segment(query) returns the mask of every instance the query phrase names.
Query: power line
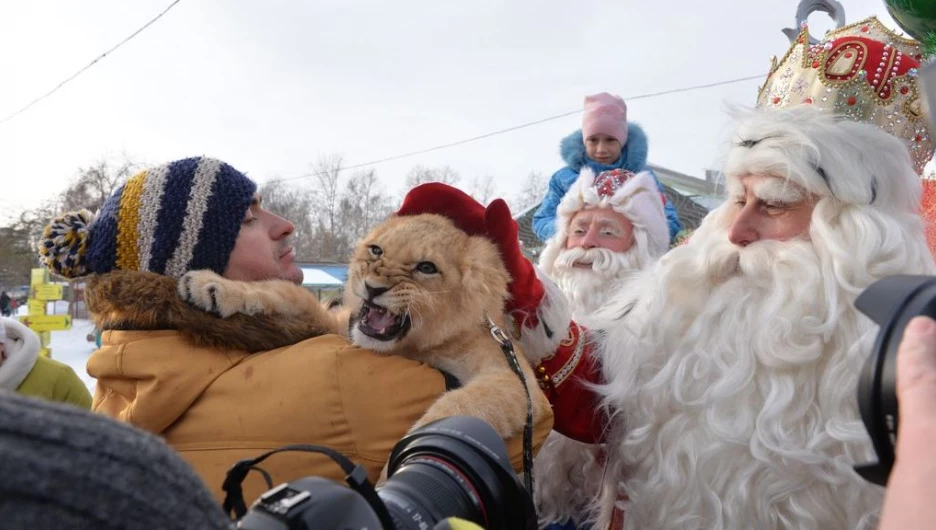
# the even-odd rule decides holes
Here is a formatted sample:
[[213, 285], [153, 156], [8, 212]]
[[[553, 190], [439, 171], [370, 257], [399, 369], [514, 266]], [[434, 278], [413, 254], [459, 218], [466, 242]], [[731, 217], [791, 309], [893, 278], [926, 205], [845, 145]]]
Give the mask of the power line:
[[[435, 151], [468, 143], [544, 123], [583, 112], [583, 109], [579, 109], [494, 131], [468, 138], [415, 151], [387, 157], [340, 168], [340, 172], [355, 169]], [[728, 80], [643, 94], [624, 98], [627, 101], [643, 99], [708, 88], [764, 78], [764, 74]], [[266, 182], [282, 182], [316, 177], [327, 173], [325, 172], [316, 172], [288, 178], [272, 179]]]
[[0, 125], [22, 113], [34, 105], [52, 95], [66, 84], [74, 79], [106, 56], [120, 47], [135, 37], [159, 19], [182, 0], [174, 0], [171, 4], [155, 17], [110, 49], [106, 51], [79, 70], [74, 74], [61, 82], [51, 90], [43, 95], [35, 99], [20, 109], [1, 120]]

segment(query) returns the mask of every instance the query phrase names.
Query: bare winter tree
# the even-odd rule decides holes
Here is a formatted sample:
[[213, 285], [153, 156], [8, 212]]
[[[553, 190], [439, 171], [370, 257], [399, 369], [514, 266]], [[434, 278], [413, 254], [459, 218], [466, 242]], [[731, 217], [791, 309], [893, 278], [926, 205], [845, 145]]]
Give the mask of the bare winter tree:
[[97, 211], [116, 188], [139, 170], [141, 165], [125, 156], [117, 159], [102, 158], [86, 167], [80, 168], [76, 177], [72, 180], [67, 189], [60, 194], [59, 208], [63, 211], [71, 211], [86, 208], [92, 211]]
[[316, 246], [320, 261], [341, 261], [342, 257], [341, 245], [341, 238], [338, 232], [339, 213], [341, 193], [340, 184], [341, 173], [343, 169], [343, 157], [334, 154], [321, 157], [313, 167], [313, 172], [315, 179], [315, 187], [314, 191], [316, 205], [314, 246]]
[[297, 261], [315, 261], [318, 257], [318, 250], [315, 244], [315, 230], [317, 218], [317, 196], [311, 189], [305, 189], [280, 181], [272, 180], [260, 186], [258, 191], [261, 197], [264, 208], [292, 222], [296, 228], [293, 237]]
[[80, 168], [66, 189], [39, 207], [22, 212], [16, 220], [0, 229], [0, 284], [9, 281], [17, 281], [17, 285], [28, 282], [29, 269], [37, 263], [35, 245], [49, 221], [59, 214], [84, 208], [96, 212], [110, 195], [139, 168], [140, 164], [125, 155], [115, 158], [102, 158], [86, 167]]
[[108, 197], [139, 168], [139, 164], [124, 156], [120, 159], [114, 160], [103, 158], [84, 168], [80, 168], [66, 189], [53, 198], [37, 208], [20, 213], [19, 219], [10, 225], [17, 230], [26, 232], [32, 243], [38, 240], [46, 224], [55, 216], [65, 212], [83, 209], [88, 209], [94, 212], [98, 211]]
[[510, 202], [511, 211], [516, 215], [525, 210], [540, 203], [545, 195], [548, 187], [548, 181], [540, 172], [531, 171], [524, 180], [520, 190]]
[[0, 289], [29, 284], [30, 269], [38, 265], [38, 253], [36, 245], [46, 225], [58, 212], [57, 201], [50, 200], [41, 206], [21, 213], [17, 219], [0, 228]]
[[493, 175], [488, 174], [483, 177], [473, 177], [466, 191], [481, 204], [486, 205], [492, 200], [497, 198], [498, 190]]
[[344, 247], [342, 251], [346, 259], [350, 258], [356, 244], [376, 225], [388, 217], [393, 212], [393, 205], [390, 197], [385, 194], [373, 169], [356, 173], [350, 177], [341, 196], [340, 207], [341, 230]]
[[449, 166], [429, 167], [419, 165], [415, 165], [405, 177], [405, 185], [404, 194], [417, 185], [429, 182], [440, 182], [452, 185], [456, 185], [460, 182], [461, 178], [460, 174]]
[[12, 233], [23, 235], [27, 237], [30, 244], [34, 244], [41, 236], [44, 228], [54, 216], [58, 215], [61, 211], [58, 206], [58, 199], [50, 201], [47, 201], [42, 205], [33, 209], [24, 211], [20, 214], [18, 219], [6, 227], [11, 229]]
[[22, 226], [12, 225], [0, 228], [0, 272], [0, 291], [17, 286], [29, 284], [30, 269], [35, 266], [37, 253], [32, 246], [28, 230]]
[[260, 189], [264, 205], [273, 212], [291, 221], [296, 225], [295, 246], [298, 260], [310, 262], [331, 262], [342, 263], [348, 260], [357, 241], [392, 212], [392, 199], [383, 190], [374, 170], [357, 172], [346, 177], [343, 168], [343, 159], [337, 155], [328, 155], [320, 158], [312, 167], [311, 178], [294, 185], [271, 181], [263, 185]]

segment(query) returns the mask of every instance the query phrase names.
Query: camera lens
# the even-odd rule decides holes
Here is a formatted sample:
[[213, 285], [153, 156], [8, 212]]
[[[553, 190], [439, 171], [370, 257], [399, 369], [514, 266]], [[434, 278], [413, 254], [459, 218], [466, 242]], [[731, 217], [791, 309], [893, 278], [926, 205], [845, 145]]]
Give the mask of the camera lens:
[[322, 453], [332, 457], [348, 474], [346, 478], [349, 489], [334, 481], [318, 477], [306, 477], [286, 483], [265, 493], [239, 521], [237, 529], [272, 530], [319, 528], [378, 528], [402, 530], [425, 530], [448, 518], [454, 517], [473, 522], [489, 530], [537, 530], [537, 520], [532, 499], [511, 467], [504, 442], [492, 427], [480, 419], [466, 416], [452, 416], [426, 425], [406, 436], [394, 446], [388, 465], [388, 481], [374, 495], [364, 469], [333, 450], [316, 446], [289, 446], [266, 453], [257, 458], [239, 461], [229, 473], [224, 485], [228, 494], [224, 506], [242, 505], [240, 484], [248, 470], [272, 454], [286, 450]]
[[490, 425], [479, 419], [465, 416], [455, 416], [429, 424], [402, 439], [393, 450], [389, 463], [389, 479], [378, 494], [387, 506], [398, 530], [405, 530], [431, 527], [444, 518], [457, 517], [473, 522], [491, 530], [510, 529], [537, 529], [536, 518], [532, 500], [511, 467], [504, 442]]
[[936, 318], [936, 277], [924, 276], [897, 275], [881, 279], [870, 286], [855, 300], [855, 306], [880, 326], [872, 354], [867, 360], [858, 383], [858, 399], [860, 412], [878, 457], [877, 462], [856, 466], [856, 471], [867, 480], [878, 485], [885, 485], [892, 470], [899, 419], [896, 392], [896, 353], [905, 328], [911, 319], [919, 315], [924, 315]]
[[447, 517], [457, 517], [479, 523], [484, 521], [483, 505], [473, 485], [454, 467], [445, 461], [430, 456], [414, 457], [404, 464], [378, 494], [388, 508], [397, 529], [417, 529], [427, 522], [434, 523]]

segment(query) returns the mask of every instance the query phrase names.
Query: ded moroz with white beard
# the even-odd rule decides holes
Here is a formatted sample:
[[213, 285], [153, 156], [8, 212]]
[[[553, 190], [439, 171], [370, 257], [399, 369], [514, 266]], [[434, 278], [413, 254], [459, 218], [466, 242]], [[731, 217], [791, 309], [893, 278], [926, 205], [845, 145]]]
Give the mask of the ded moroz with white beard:
[[[594, 499], [595, 528], [606, 528], [616, 499], [614, 486], [621, 482], [627, 498], [625, 528], [734, 529], [744, 528], [873, 529], [880, 512], [883, 489], [862, 480], [852, 467], [873, 458], [870, 440], [858, 415], [856, 388], [860, 370], [870, 351], [878, 327], [854, 308], [855, 298], [873, 282], [893, 274], [936, 274], [920, 214], [922, 185], [918, 172], [934, 153], [916, 82], [919, 48], [871, 18], [827, 33], [826, 42], [813, 46], [802, 33], [786, 56], [773, 67], [759, 97], [758, 110], [734, 113], [734, 128], [724, 171], [729, 198], [708, 215], [687, 245], [675, 248], [637, 277], [607, 308], [577, 322], [569, 319], [568, 305], [541, 274], [547, 295], [525, 321], [519, 336], [556, 413], [554, 430], [611, 446], [602, 497]], [[894, 65], [880, 76], [860, 74], [890, 60]]]
[[[841, 120], [807, 105], [738, 113], [725, 173], [731, 198], [707, 216], [688, 244], [672, 250], [628, 285], [632, 287], [593, 317], [569, 326], [572, 343], [564, 342], [536, 368], [556, 413], [556, 431], [591, 429], [593, 439], [612, 446], [603, 497], [595, 501], [598, 529], [606, 526], [616, 497], [616, 484], [622, 480], [628, 500], [624, 517], [627, 528], [874, 528], [881, 504], [882, 490], [862, 480], [851, 468], [874, 454], [857, 410], [856, 383], [877, 327], [853, 307], [854, 299], [871, 283], [890, 274], [936, 274], [919, 215], [921, 185], [906, 147], [899, 139], [870, 125]], [[589, 388], [577, 378], [599, 383], [606, 408], [589, 414], [581, 405]], [[561, 322], [541, 315], [541, 325], [561, 330]], [[552, 298], [548, 310], [559, 314], [560, 302]], [[591, 345], [583, 337], [598, 337]]]
[[[856, 384], [877, 328], [853, 307], [856, 296], [876, 279], [895, 274], [931, 274], [936, 272], [918, 213], [921, 186], [905, 147], [896, 138], [869, 125], [837, 120], [808, 107], [739, 114], [725, 172], [730, 200], [709, 215], [687, 245], [672, 250], [637, 283], [631, 296], [613, 303], [606, 313], [584, 324], [606, 334], [598, 349], [606, 385], [600, 390], [615, 417], [614, 464], [630, 499], [625, 516], [628, 528], [874, 528], [881, 503], [883, 490], [862, 480], [851, 467], [874, 456], [857, 409]], [[745, 234], [737, 225], [749, 203], [777, 211], [805, 201], [814, 203], [806, 231], [788, 240], [736, 240]], [[744, 177], [770, 176], [755, 182]]]
[[[669, 248], [669, 230], [664, 211], [665, 199], [658, 190], [652, 175], [645, 172], [635, 174], [622, 170], [606, 171], [597, 176], [587, 167], [582, 169], [579, 178], [565, 195], [557, 208], [556, 233], [547, 243], [539, 261], [539, 267], [558, 285], [569, 301], [574, 318], [587, 315], [602, 307], [633, 274], [651, 263]], [[622, 238], [625, 244], [614, 247]]]
[[[573, 319], [585, 318], [612, 300], [634, 275], [668, 251], [670, 238], [664, 207], [666, 199], [659, 191], [652, 175], [645, 172], [636, 174], [623, 170], [605, 171], [597, 175], [586, 166], [557, 206], [556, 233], [548, 241], [539, 261], [540, 268], [554, 281], [568, 299]], [[547, 439], [534, 462], [538, 483], [534, 496], [541, 525], [567, 522], [582, 523], [587, 520], [589, 502], [599, 494], [604, 466], [603, 447], [597, 444], [584, 444], [553, 431]]]

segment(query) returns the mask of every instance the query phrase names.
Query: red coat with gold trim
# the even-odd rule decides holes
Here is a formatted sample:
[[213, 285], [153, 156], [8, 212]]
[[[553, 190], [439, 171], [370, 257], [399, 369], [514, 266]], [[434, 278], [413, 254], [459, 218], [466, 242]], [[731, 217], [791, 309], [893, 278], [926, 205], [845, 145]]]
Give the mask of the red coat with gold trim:
[[587, 330], [571, 320], [565, 338], [561, 342], [553, 355], [542, 360], [536, 367], [538, 382], [552, 405], [554, 416], [554, 424], [553, 429], [566, 436], [585, 443], [601, 443], [607, 426], [607, 417], [600, 407], [598, 394], [589, 386], [602, 383], [599, 364], [595, 358], [595, 344], [588, 337]]

